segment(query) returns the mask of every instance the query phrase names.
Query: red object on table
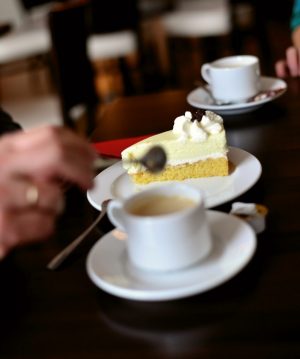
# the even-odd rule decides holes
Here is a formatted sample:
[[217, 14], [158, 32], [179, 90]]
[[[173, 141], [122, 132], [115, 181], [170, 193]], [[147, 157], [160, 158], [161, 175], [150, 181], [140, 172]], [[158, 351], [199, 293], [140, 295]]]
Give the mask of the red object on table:
[[121, 156], [121, 152], [126, 148], [150, 136], [151, 135], [144, 135], [142, 136], [132, 137], [128, 138], [120, 139], [105, 141], [98, 142], [93, 144], [94, 147], [99, 154], [103, 156], [113, 157], [120, 158]]

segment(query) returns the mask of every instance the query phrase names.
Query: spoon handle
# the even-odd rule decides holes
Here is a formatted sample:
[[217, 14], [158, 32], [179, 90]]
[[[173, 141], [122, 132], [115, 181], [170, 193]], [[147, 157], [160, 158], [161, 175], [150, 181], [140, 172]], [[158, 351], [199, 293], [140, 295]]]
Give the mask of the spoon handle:
[[99, 222], [104, 216], [106, 214], [107, 204], [102, 203], [102, 210], [101, 212], [90, 226], [75, 239], [66, 247], [58, 254], [48, 263], [47, 268], [51, 270], [56, 270], [69, 256], [79, 245]]
[[103, 169], [107, 167], [109, 167], [117, 162], [121, 161], [120, 160], [119, 158], [107, 158], [99, 157], [97, 158], [96, 158], [93, 164], [93, 166], [95, 170], [100, 169], [98, 170]]

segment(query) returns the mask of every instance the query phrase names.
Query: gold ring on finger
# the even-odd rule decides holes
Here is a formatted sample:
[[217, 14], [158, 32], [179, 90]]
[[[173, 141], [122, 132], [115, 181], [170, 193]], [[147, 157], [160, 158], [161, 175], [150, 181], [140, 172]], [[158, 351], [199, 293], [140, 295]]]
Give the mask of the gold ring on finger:
[[26, 192], [26, 199], [28, 206], [35, 206], [38, 204], [39, 198], [39, 191], [36, 185], [32, 184], [30, 184], [27, 189]]

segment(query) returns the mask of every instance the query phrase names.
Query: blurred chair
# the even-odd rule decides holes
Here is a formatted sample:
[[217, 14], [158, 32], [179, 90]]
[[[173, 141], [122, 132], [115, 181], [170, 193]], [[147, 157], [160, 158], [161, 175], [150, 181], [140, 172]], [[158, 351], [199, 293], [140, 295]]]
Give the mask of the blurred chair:
[[173, 0], [139, 0], [137, 1], [139, 10], [143, 17], [146, 18], [155, 16], [160, 15], [165, 12], [172, 9]]
[[[99, 61], [113, 59], [117, 61], [122, 78], [124, 90], [124, 94], [129, 95], [136, 92], [135, 86], [132, 74], [132, 70], [127, 57], [134, 56], [141, 56], [142, 52], [141, 46], [139, 26], [139, 14], [136, 0], [124, 0], [120, 1], [112, 0], [106, 1], [90, 0], [90, 14], [89, 18], [90, 26], [90, 33], [87, 42], [88, 55], [90, 60], [95, 64]], [[138, 58], [136, 67], [138, 67], [141, 58]]]
[[[189, 57], [192, 53], [200, 58], [194, 65], [194, 80], [196, 80], [199, 76], [201, 62], [209, 61], [225, 53], [219, 50], [225, 47], [226, 52], [228, 37], [231, 31], [231, 14], [230, 7], [227, 0], [176, 0], [173, 10], [163, 15], [161, 19], [168, 42], [169, 54], [169, 60], [171, 68], [171, 80], [176, 82], [179, 69], [175, 59], [177, 54], [184, 55], [185, 59], [179, 63], [186, 62], [190, 68], [193, 64], [193, 58]], [[225, 46], [222, 45], [225, 41]]]
[[[93, 129], [95, 109], [98, 101], [95, 90], [93, 70], [87, 54], [87, 48], [86, 43], [88, 34], [87, 19], [88, 1], [82, 0], [76, 0], [59, 4], [51, 9], [49, 16], [49, 26], [51, 35], [52, 47], [52, 54], [55, 78], [57, 84], [62, 116], [64, 124], [81, 132], [88, 133]], [[83, 125], [83, 129], [78, 128]]]
[[15, 28], [19, 26], [24, 22], [25, 14], [25, 10], [21, 2], [16, 0], [1, 0], [0, 5], [0, 23], [8, 23]]
[[25, 11], [20, 1], [16, 0], [0, 0], [0, 22], [9, 23], [12, 29], [0, 37], [0, 67], [3, 68], [11, 67], [15, 70], [18, 65], [26, 66], [27, 68], [31, 68], [41, 62], [48, 62], [47, 56], [51, 47], [49, 32], [47, 27], [45, 14], [35, 12], [29, 13]]

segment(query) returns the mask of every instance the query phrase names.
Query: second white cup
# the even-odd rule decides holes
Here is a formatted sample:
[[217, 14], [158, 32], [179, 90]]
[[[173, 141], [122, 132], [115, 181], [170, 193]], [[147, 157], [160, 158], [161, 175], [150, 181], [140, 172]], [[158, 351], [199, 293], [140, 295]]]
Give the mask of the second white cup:
[[204, 80], [210, 85], [210, 89], [214, 98], [219, 101], [226, 103], [230, 102], [237, 103], [246, 101], [257, 94], [261, 89], [260, 69], [259, 60], [256, 56], [248, 55], [239, 55], [235, 56], [231, 56], [222, 58], [212, 62], [203, 64], [201, 68], [201, 74]]
[[211, 236], [206, 217], [203, 194], [196, 188], [183, 184], [176, 183], [143, 191], [123, 201], [114, 200], [109, 203], [108, 210], [108, 217], [116, 227], [126, 232], [128, 236], [127, 247], [129, 259], [133, 265], [143, 270], [160, 271], [177, 270], [191, 265], [207, 256], [211, 248]]

